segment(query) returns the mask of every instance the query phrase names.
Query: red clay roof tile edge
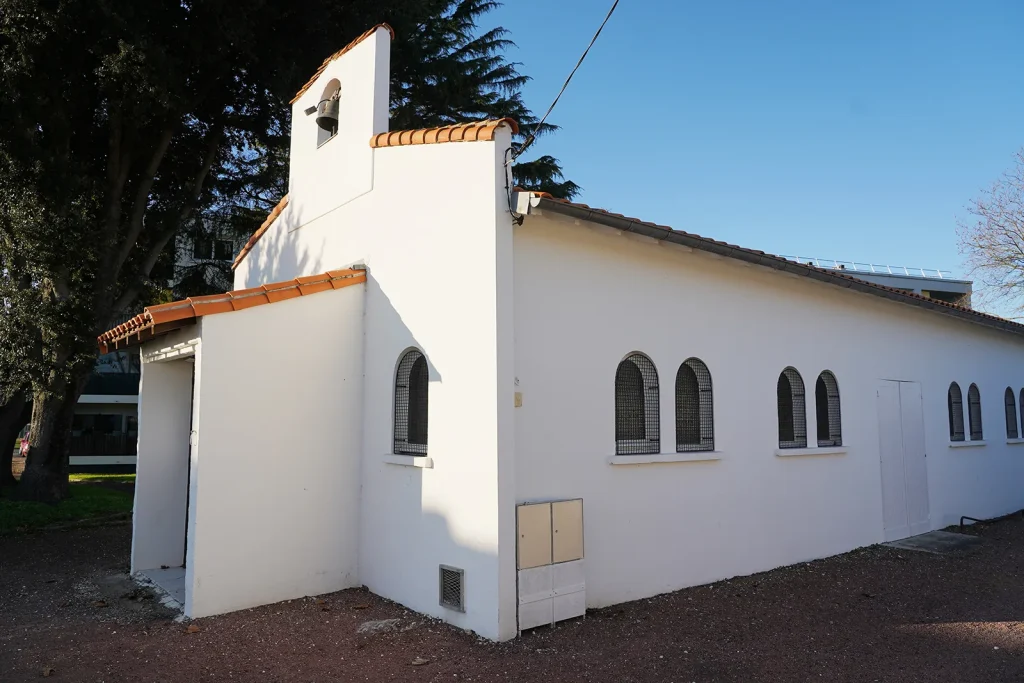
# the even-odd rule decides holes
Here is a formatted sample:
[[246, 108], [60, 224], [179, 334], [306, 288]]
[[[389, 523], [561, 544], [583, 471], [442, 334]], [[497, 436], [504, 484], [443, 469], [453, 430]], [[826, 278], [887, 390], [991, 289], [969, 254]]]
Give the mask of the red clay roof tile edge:
[[[1024, 335], [1024, 324], [961, 306], [863, 280], [854, 276], [788, 260], [776, 255], [735, 245], [601, 209], [555, 197], [549, 193], [516, 188], [515, 190], [528, 192], [542, 200], [541, 207], [546, 202], [550, 202], [549, 207], [557, 211], [559, 205], [587, 212], [592, 215], [605, 217], [660, 230], [683, 237], [696, 248], [740, 260], [756, 261], [765, 266], [807, 276], [837, 286], [849, 289], [855, 289], [937, 312], [954, 316], [1005, 331]], [[744, 259], [739, 256], [744, 254], [749, 259]]]
[[356, 38], [344, 47], [325, 59], [321, 65], [309, 80], [300, 89], [288, 104], [293, 104], [307, 92], [322, 74], [330, 62], [338, 58], [372, 35], [379, 29], [383, 28], [389, 33], [392, 40], [395, 40], [395, 33], [392, 27], [386, 23], [381, 23], [374, 26]]
[[376, 148], [425, 144], [436, 144], [454, 142], [493, 141], [496, 131], [503, 126], [509, 127], [514, 135], [519, 132], [519, 125], [513, 118], [504, 118], [463, 123], [431, 128], [384, 132], [371, 137], [369, 143], [371, 147]]
[[[154, 330], [155, 326], [178, 322], [183, 325], [203, 316], [246, 309], [255, 306], [366, 282], [366, 270], [353, 268], [332, 271], [311, 276], [302, 276], [286, 281], [265, 284], [259, 287], [230, 291], [222, 294], [193, 297], [183, 300], [148, 307], [140, 314], [98, 336], [97, 341], [101, 355], [115, 349], [141, 344], [141, 334], [149, 330], [148, 339], [170, 331], [158, 332]], [[271, 292], [278, 296], [271, 297]], [[129, 339], [134, 335], [135, 341]]]

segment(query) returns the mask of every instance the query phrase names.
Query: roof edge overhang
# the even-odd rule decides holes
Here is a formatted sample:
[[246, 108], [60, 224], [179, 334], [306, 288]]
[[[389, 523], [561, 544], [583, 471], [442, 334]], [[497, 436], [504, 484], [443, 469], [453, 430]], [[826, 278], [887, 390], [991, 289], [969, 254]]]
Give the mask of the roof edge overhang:
[[269, 283], [250, 289], [233, 290], [222, 294], [192, 297], [178, 301], [146, 307], [142, 313], [122, 324], [98, 336], [97, 344], [101, 354], [142, 344], [197, 322], [202, 317], [241, 310], [327, 291], [335, 290], [366, 282], [366, 268], [360, 264], [350, 268], [307, 276], [300, 276], [288, 281]]
[[811, 266], [793, 262], [781, 257], [744, 248], [631, 218], [542, 196], [535, 195], [530, 204], [542, 210], [644, 236], [663, 242], [676, 244], [705, 252], [825, 283], [958, 318], [968, 322], [1024, 337], [1024, 325], [1008, 320], [926, 298]]

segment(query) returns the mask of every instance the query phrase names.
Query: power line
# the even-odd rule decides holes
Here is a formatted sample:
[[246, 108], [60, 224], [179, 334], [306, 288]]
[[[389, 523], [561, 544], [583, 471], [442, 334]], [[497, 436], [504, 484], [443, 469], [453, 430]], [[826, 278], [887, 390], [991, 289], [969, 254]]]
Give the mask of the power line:
[[[617, 7], [619, 0], [614, 0], [613, 4], [577, 63], [563, 84], [557, 95], [535, 128], [535, 131], [540, 130], [548, 117], [556, 105], [575, 74], [582, 64]], [[535, 134], [531, 133], [524, 142], [517, 152], [511, 158], [510, 163], [515, 161], [535, 140]]]

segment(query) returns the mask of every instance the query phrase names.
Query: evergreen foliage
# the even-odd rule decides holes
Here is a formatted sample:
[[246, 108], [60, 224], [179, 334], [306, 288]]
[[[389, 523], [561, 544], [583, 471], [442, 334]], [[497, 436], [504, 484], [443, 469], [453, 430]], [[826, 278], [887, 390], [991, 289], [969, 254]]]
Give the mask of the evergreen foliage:
[[[204, 273], [173, 273], [179, 235], [205, 235], [218, 225], [240, 236], [251, 233], [282, 194], [287, 181], [288, 100], [325, 57], [380, 20], [391, 23], [399, 37], [393, 45], [392, 128], [419, 127], [469, 119], [513, 116], [527, 134], [538, 124], [519, 94], [526, 79], [504, 55], [511, 44], [504, 29], [477, 30], [482, 18], [497, 4], [490, 0], [360, 0], [356, 2], [237, 0], [0, 0], [0, 345], [0, 400], [30, 387], [32, 412], [29, 458], [18, 492], [24, 498], [53, 501], [66, 496], [69, 435], [74, 406], [96, 361], [95, 337], [146, 303], [169, 296], [167, 281], [175, 279], [192, 291], [211, 283]], [[522, 183], [571, 197], [579, 188], [562, 178], [557, 160], [545, 157], [519, 167]]]

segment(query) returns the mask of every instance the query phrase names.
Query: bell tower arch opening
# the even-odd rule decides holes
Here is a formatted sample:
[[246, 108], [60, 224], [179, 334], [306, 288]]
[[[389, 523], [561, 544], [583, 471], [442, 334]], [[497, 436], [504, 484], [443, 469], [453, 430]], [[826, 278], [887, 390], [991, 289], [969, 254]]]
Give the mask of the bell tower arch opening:
[[326, 85], [316, 108], [317, 138], [317, 144], [318, 148], [336, 136], [339, 128], [339, 106], [341, 90], [339, 79], [331, 79]]

